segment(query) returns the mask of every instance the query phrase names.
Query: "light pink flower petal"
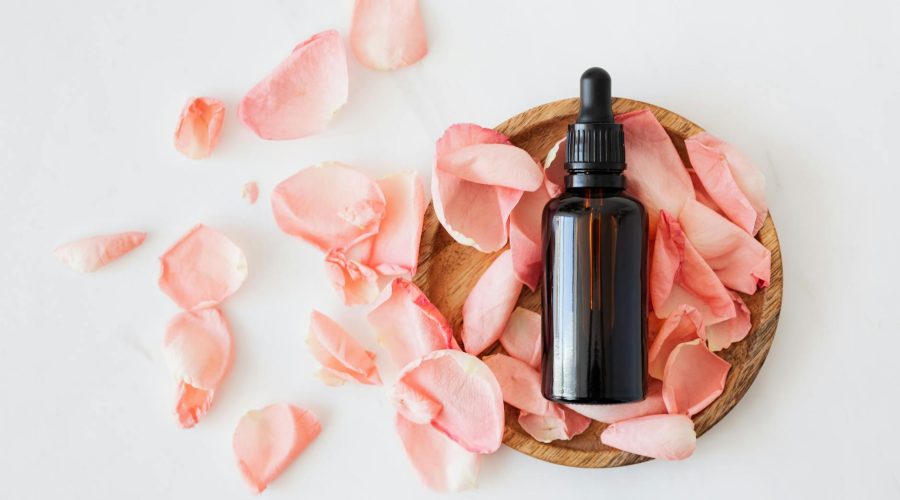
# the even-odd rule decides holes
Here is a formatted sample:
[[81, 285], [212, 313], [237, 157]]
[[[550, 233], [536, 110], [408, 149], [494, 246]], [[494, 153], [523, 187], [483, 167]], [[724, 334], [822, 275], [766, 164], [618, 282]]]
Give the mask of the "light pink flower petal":
[[743, 230], [709, 208], [693, 200], [689, 200], [685, 205], [678, 220], [687, 238], [703, 258], [715, 272], [725, 286], [734, 290], [749, 294], [754, 294], [758, 287], [764, 287], [768, 285], [770, 278], [771, 255], [769, 250]]
[[711, 351], [717, 351], [728, 348], [731, 344], [743, 340], [749, 332], [751, 327], [751, 316], [749, 310], [739, 295], [733, 292], [730, 292], [735, 304], [736, 312], [736, 316], [726, 321], [706, 327], [706, 335], [708, 346]]
[[286, 233], [309, 243], [326, 252], [332, 249], [345, 249], [377, 233], [386, 210], [385, 197], [376, 182], [352, 167], [338, 163], [326, 163], [304, 169], [277, 185], [272, 195], [272, 209], [278, 226]]
[[466, 352], [477, 355], [495, 343], [500, 337], [521, 293], [522, 283], [516, 278], [513, 268], [511, 251], [507, 250], [495, 259], [479, 279], [464, 302], [462, 311], [463, 319], [462, 341]]
[[391, 294], [386, 300], [374, 308], [367, 316], [368, 323], [375, 330], [378, 340], [388, 353], [397, 366], [402, 367], [414, 360], [433, 351], [458, 347], [453, 335], [452, 328], [442, 314], [428, 299], [421, 290], [408, 280], [398, 277], [391, 284]]
[[546, 189], [541, 188], [533, 192], [525, 192], [519, 202], [511, 213], [509, 234], [510, 248], [512, 255], [514, 271], [518, 279], [532, 290], [536, 290], [543, 271], [543, 254], [541, 229], [543, 209], [551, 197]]
[[326, 254], [324, 262], [326, 273], [333, 287], [338, 293], [345, 305], [350, 306], [354, 305], [369, 304], [378, 297], [379, 291], [377, 280], [378, 274], [367, 266], [357, 261], [348, 258], [345, 253], [339, 250], [331, 250]]
[[197, 424], [202, 416], [206, 414], [212, 402], [215, 392], [213, 389], [203, 389], [194, 387], [180, 380], [177, 386], [174, 412], [180, 426], [185, 429], [190, 428]]
[[389, 398], [397, 410], [398, 414], [411, 422], [422, 424], [429, 424], [436, 418], [443, 408], [442, 404], [421, 392], [416, 388], [403, 383], [398, 382], [393, 385], [389, 393]]
[[197, 159], [202, 159], [210, 156], [217, 143], [225, 115], [225, 106], [219, 99], [206, 97], [198, 97], [189, 101], [181, 113], [175, 135], [175, 148], [188, 158]]
[[[453, 349], [446, 349], [430, 353], [410, 363], [399, 374], [397, 384], [403, 386], [401, 392], [415, 391], [421, 394], [421, 399], [427, 399], [440, 404], [441, 408], [430, 423], [467, 450], [476, 453], [491, 453], [500, 447], [504, 430], [504, 411], [501, 390], [496, 378], [487, 365], [475, 356]], [[417, 413], [411, 409], [403, 414]]]
[[190, 230], [160, 257], [161, 273], [158, 282], [160, 289], [182, 308], [188, 310], [203, 308], [217, 304], [237, 291], [247, 276], [247, 262], [242, 250], [223, 234], [209, 227], [199, 224]]
[[710, 351], [702, 339], [695, 340], [677, 345], [672, 351], [668, 358], [663, 379], [662, 395], [669, 412], [691, 416], [703, 410], [723, 392], [730, 364]]
[[486, 143], [466, 146], [456, 149], [437, 158], [437, 169], [456, 176], [464, 180], [480, 184], [503, 187], [524, 191], [534, 191], [540, 188], [544, 180], [543, 171], [527, 151], [510, 144]]
[[296, 139], [321, 132], [334, 115], [347, 102], [349, 85], [346, 55], [340, 34], [334, 30], [329, 30], [317, 34], [296, 46], [287, 58], [243, 97], [238, 110], [241, 122], [261, 138], [273, 140]]
[[619, 404], [593, 405], [580, 405], [570, 404], [566, 406], [570, 409], [588, 418], [609, 424], [642, 416], [667, 413], [667, 410], [661, 393], [662, 383], [652, 378], [648, 385], [648, 391], [645, 399], [638, 402]]
[[377, 182], [386, 200], [385, 216], [381, 222], [379, 231], [374, 239], [367, 263], [381, 274], [389, 275], [406, 274], [415, 275], [418, 263], [419, 247], [425, 210], [424, 189], [421, 179], [415, 172], [406, 172], [383, 178]]
[[416, 423], [408, 420], [398, 413], [395, 422], [397, 430], [409, 460], [425, 485], [435, 491], [459, 491], [476, 487], [481, 455], [468, 451], [429, 424]]
[[692, 420], [684, 415], [651, 415], [617, 422], [611, 425], [604, 430], [601, 435], [601, 442], [608, 446], [628, 452], [648, 457], [665, 460], [682, 460], [691, 456], [696, 446], [696, 435]]
[[616, 122], [622, 124], [624, 131], [627, 167], [625, 174], [627, 181], [627, 191], [640, 200], [648, 211], [650, 238], [654, 237], [659, 210], [664, 210], [677, 217], [685, 201], [694, 199], [694, 192], [691, 180], [669, 136], [650, 110], [645, 109], [631, 112], [616, 116]]
[[517, 306], [511, 315], [499, 339], [501, 344], [509, 355], [529, 365], [534, 368], [539, 370], [542, 352], [541, 337], [542, 333], [541, 314]]
[[282, 473], [317, 436], [321, 430], [320, 422], [312, 412], [284, 403], [271, 405], [259, 410], [252, 410], [243, 415], [238, 423], [233, 435], [232, 446], [240, 470], [245, 479], [255, 492], [262, 492], [272, 480]]
[[126, 232], [122, 233], [85, 238], [62, 245], [54, 251], [54, 256], [75, 271], [84, 272], [92, 272], [124, 255], [142, 244], [147, 236], [145, 232]]
[[377, 368], [373, 362], [375, 354], [365, 350], [359, 342], [348, 333], [335, 321], [318, 311], [314, 310], [311, 315], [309, 333], [306, 342], [312, 354], [330, 374], [345, 380], [354, 380], [362, 384], [377, 385], [382, 384]]
[[257, 182], [248, 182], [243, 186], [241, 195], [243, 199], [247, 200], [248, 203], [253, 204], [257, 201], [259, 192]]
[[521, 411], [518, 418], [519, 425], [531, 436], [536, 440], [543, 443], [548, 443], [558, 440], [569, 440], [585, 431], [589, 427], [591, 420], [563, 406], [554, 405], [553, 411], [546, 415], [536, 415]]
[[546, 190], [551, 197], [556, 197], [563, 193], [564, 187], [564, 180], [566, 173], [565, 169], [566, 145], [566, 137], [563, 137], [554, 144], [549, 151], [543, 163], [546, 178], [545, 185]]
[[359, 61], [369, 68], [386, 71], [411, 65], [423, 58], [428, 53], [427, 38], [419, 7], [419, 0], [356, 0], [351, 23], [350, 42], [354, 54]]
[[484, 362], [494, 374], [500, 386], [504, 401], [508, 404], [528, 413], [539, 415], [548, 415], [553, 413], [554, 404], [544, 398], [541, 392], [541, 386], [540, 373], [529, 365], [517, 359], [501, 354], [495, 354], [484, 358]]
[[700, 313], [694, 308], [689, 305], [682, 305], [666, 318], [648, 351], [649, 375], [662, 381], [664, 374], [667, 360], [673, 349], [679, 344], [700, 338], [705, 339], [704, 323]]

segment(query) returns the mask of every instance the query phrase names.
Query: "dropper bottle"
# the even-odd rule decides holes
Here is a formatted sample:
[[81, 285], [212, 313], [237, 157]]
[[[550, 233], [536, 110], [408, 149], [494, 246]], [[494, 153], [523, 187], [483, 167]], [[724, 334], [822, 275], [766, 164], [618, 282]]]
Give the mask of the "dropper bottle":
[[544, 258], [542, 344], [542, 391], [545, 398], [559, 402], [585, 404], [615, 404], [642, 400], [646, 395], [647, 371], [647, 212], [639, 201], [623, 193], [626, 182], [623, 126], [615, 124], [611, 104], [611, 78], [605, 70], [596, 67], [586, 70], [581, 78], [581, 109], [575, 123], [569, 125], [567, 134], [565, 192], [548, 203], [543, 212], [542, 231]]

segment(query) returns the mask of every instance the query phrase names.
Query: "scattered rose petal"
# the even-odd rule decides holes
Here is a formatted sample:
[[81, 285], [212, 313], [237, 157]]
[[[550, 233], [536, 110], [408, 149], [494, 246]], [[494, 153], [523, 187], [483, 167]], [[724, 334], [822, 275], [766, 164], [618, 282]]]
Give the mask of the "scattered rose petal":
[[175, 135], [175, 148], [188, 158], [197, 159], [202, 159], [210, 156], [217, 143], [225, 115], [225, 106], [219, 99], [206, 97], [198, 97], [189, 101], [181, 113]]
[[527, 364], [517, 359], [501, 354], [486, 356], [483, 361], [488, 366], [495, 376], [501, 389], [504, 402], [525, 412], [537, 415], [549, 415], [553, 413], [554, 404], [543, 397], [541, 390], [541, 381], [539, 372]]
[[217, 304], [237, 291], [247, 277], [247, 263], [242, 250], [223, 234], [209, 227], [199, 224], [190, 230], [160, 257], [161, 273], [158, 282], [160, 289], [182, 308], [188, 310], [203, 308]]
[[255, 492], [261, 492], [296, 459], [303, 450], [317, 437], [321, 430], [320, 422], [312, 412], [284, 403], [271, 405], [259, 410], [251, 410], [244, 414], [238, 423], [233, 435], [232, 446], [242, 475]]
[[601, 442], [608, 446], [628, 452], [648, 457], [665, 460], [682, 460], [691, 456], [696, 446], [696, 436], [692, 420], [684, 415], [651, 415], [622, 421], [612, 424], [601, 433]]
[[229, 369], [233, 355], [233, 343], [231, 331], [226, 319], [218, 308], [208, 308], [197, 311], [181, 312], [168, 323], [163, 344], [163, 354], [169, 370], [178, 381], [178, 394], [176, 402], [175, 412], [181, 426], [187, 428], [194, 426], [201, 416], [205, 414], [213, 398], [216, 389]]
[[536, 440], [543, 443], [548, 443], [558, 440], [569, 440], [582, 433], [589, 427], [591, 420], [561, 405], [554, 405], [554, 411], [547, 415], [536, 415], [521, 411], [518, 418], [519, 425], [531, 436]]
[[348, 258], [345, 253], [339, 250], [330, 250], [325, 257], [325, 266], [326, 274], [334, 288], [338, 293], [345, 305], [350, 306], [354, 305], [369, 304], [378, 297], [379, 291], [377, 280], [378, 274], [367, 266], [357, 261]]
[[398, 414], [402, 416], [409, 421], [420, 424], [430, 424], [438, 415], [442, 409], [441, 403], [432, 399], [429, 395], [424, 394], [415, 388], [403, 383], [398, 383], [391, 387], [389, 394], [390, 399], [397, 410]]
[[662, 397], [662, 385], [660, 381], [651, 378], [648, 385], [648, 391], [645, 399], [638, 402], [619, 404], [591, 405], [583, 404], [577, 405], [573, 404], [565, 405], [570, 409], [591, 419], [610, 424], [621, 421], [648, 415], [662, 414], [668, 412]]
[[377, 233], [386, 210], [385, 198], [377, 183], [364, 174], [347, 165], [336, 163], [326, 163], [304, 169], [277, 185], [272, 195], [272, 209], [277, 223], [283, 231], [315, 246], [324, 252], [334, 249], [345, 249]]
[[335, 321], [318, 311], [314, 310], [311, 315], [309, 332], [306, 342], [312, 354], [323, 366], [322, 370], [333, 376], [346, 381], [353, 380], [363, 384], [376, 385], [382, 384], [377, 368], [374, 363], [375, 354], [364, 349], [355, 338], [348, 333]]
[[239, 106], [239, 117], [241, 122], [261, 138], [272, 140], [296, 139], [321, 132], [334, 115], [347, 101], [349, 84], [345, 49], [340, 34], [333, 29], [319, 33], [299, 44], [285, 60], [245, 95]]
[[723, 392], [730, 364], [710, 351], [701, 339], [680, 344], [674, 348], [668, 358], [663, 379], [662, 395], [669, 413], [684, 414], [691, 416], [703, 410]]
[[543, 271], [542, 224], [542, 215], [544, 207], [551, 198], [547, 190], [540, 188], [533, 192], [525, 192], [511, 214], [510, 219], [509, 238], [514, 270], [516, 278], [532, 290], [536, 290]]
[[563, 193], [564, 187], [564, 179], [566, 174], [565, 167], [566, 145], [566, 137], [563, 137], [554, 144], [548, 152], [543, 164], [546, 178], [545, 187], [551, 197], [556, 197]]
[[523, 191], [534, 191], [542, 187], [544, 179], [541, 168], [528, 152], [511, 144], [499, 143], [484, 143], [464, 146], [443, 154], [437, 160], [437, 167], [442, 171], [467, 181], [485, 185], [498, 186]]
[[435, 350], [458, 348], [450, 325], [441, 313], [427, 298], [421, 290], [408, 280], [398, 277], [391, 284], [391, 294], [386, 300], [377, 306], [368, 314], [367, 319], [370, 325], [376, 332], [376, 336], [397, 366], [402, 367], [414, 360]]
[[512, 254], [507, 250], [496, 258], [482, 275], [466, 299], [462, 308], [463, 322], [462, 339], [466, 352], [477, 355], [495, 343], [500, 337], [520, 294], [522, 285], [513, 272]]
[[75, 271], [84, 272], [92, 272], [126, 254], [143, 243], [147, 234], [143, 232], [126, 232], [122, 233], [85, 238], [62, 245], [54, 251], [54, 256]]
[[688, 305], [682, 305], [666, 318], [648, 351], [649, 375], [662, 381], [664, 374], [667, 360], [673, 349], [679, 344], [699, 338], [705, 338], [704, 324], [701, 316], [696, 309]]
[[384, 178], [377, 181], [386, 201], [385, 214], [368, 257], [368, 264], [382, 274], [389, 275], [406, 274], [415, 275], [418, 263], [419, 247], [425, 210], [424, 189], [421, 179], [415, 172], [406, 172]]
[[541, 342], [542, 327], [541, 323], [542, 319], [540, 314], [517, 306], [511, 315], [499, 339], [501, 344], [509, 355], [527, 364], [536, 369], [540, 367], [542, 349]]
[[477, 478], [480, 462], [480, 454], [468, 451], [429, 424], [415, 423], [404, 418], [401, 414], [397, 414], [395, 424], [408, 458], [425, 485], [432, 490], [449, 492], [475, 488], [477, 484]]
[[749, 310], [739, 295], [733, 292], [729, 294], [733, 297], [736, 310], [736, 316], [726, 321], [709, 326], [706, 329], [707, 340], [708, 346], [711, 351], [717, 351], [728, 348], [731, 344], [743, 340], [749, 332], [751, 327], [751, 315]]
[[370, 68], [383, 71], [396, 69], [414, 64], [425, 56], [428, 50], [425, 29], [419, 8], [419, 0], [356, 0], [351, 24], [350, 43], [354, 54], [361, 63]]
[[247, 200], [247, 202], [254, 205], [258, 198], [258, 186], [256, 182], [248, 182], [243, 186], [241, 195], [243, 199]]

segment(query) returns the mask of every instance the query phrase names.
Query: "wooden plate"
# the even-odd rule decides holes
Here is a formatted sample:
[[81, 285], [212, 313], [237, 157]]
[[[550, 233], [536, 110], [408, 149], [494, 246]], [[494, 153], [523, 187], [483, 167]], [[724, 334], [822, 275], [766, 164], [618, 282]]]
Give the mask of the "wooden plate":
[[[748, 389], [762, 366], [774, 337], [780, 310], [782, 291], [782, 266], [779, 242], [773, 222], [769, 216], [757, 237], [771, 252], [771, 282], [767, 288], [744, 298], [752, 316], [751, 332], [745, 340], [732, 346], [720, 354], [732, 364], [723, 394], [712, 404], [694, 417], [697, 434], [702, 435], [726, 415], [738, 402]], [[498, 254], [485, 254], [455, 242], [439, 223], [434, 214], [433, 207], [429, 207], [426, 216], [420, 251], [419, 270], [414, 281], [446, 316], [457, 333], [461, 331], [463, 302], [481, 274]], [[569, 441], [557, 441], [547, 444], [536, 441], [521, 429], [517, 421], [518, 411], [507, 405], [504, 443], [521, 452], [542, 460], [575, 467], [612, 467], [636, 464], [650, 459], [614, 449], [600, 443], [599, 434], [607, 425], [594, 421], [586, 432]], [[528, 151], [536, 158], [543, 159], [554, 142], [565, 135], [567, 125], [574, 121], [578, 108], [578, 99], [566, 99], [536, 107], [509, 119], [495, 128], [509, 137], [514, 144]], [[682, 140], [704, 130], [690, 121], [660, 107], [636, 101], [619, 98], [614, 100], [613, 109], [616, 114], [644, 108], [651, 110], [670, 135], [685, 164], [689, 164]], [[524, 288], [518, 304], [536, 312], [541, 312], [540, 294]], [[500, 349], [497, 344], [489, 352]]]

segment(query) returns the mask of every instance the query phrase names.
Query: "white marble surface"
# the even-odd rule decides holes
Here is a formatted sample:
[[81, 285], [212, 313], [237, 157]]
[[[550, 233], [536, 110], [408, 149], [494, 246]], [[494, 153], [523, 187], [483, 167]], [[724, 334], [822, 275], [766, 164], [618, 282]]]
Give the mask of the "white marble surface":
[[[3, 2], [0, 28], [0, 499], [250, 499], [233, 463], [229, 436], [243, 411], [280, 400], [304, 405], [319, 413], [325, 427], [320, 439], [265, 492], [265, 498], [431, 498], [414, 476], [393, 433], [390, 406], [380, 389], [352, 386], [332, 390], [311, 377], [315, 364], [302, 343], [309, 311], [318, 307], [366, 338], [362, 309], [344, 309], [327, 286], [317, 253], [277, 231], [268, 208], [268, 194], [276, 182], [303, 167], [325, 160], [344, 160], [376, 175], [410, 168], [428, 175], [433, 142], [451, 122], [470, 121], [490, 126], [534, 105], [574, 95], [581, 70], [600, 64], [614, 75], [615, 94], [653, 102], [684, 115], [745, 150], [767, 174], [769, 202], [783, 245], [785, 277], [784, 307], [775, 343], [761, 374], [738, 408], [699, 441], [695, 457], [681, 463], [654, 462], [616, 470], [577, 470], [538, 462], [506, 448], [485, 460], [479, 489], [461, 498], [896, 498], [900, 497], [897, 362], [900, 340], [897, 316], [898, 232], [894, 214], [900, 177], [897, 156], [900, 69], [897, 2], [717, 2], [423, 1], [432, 51], [418, 66], [393, 73], [375, 73], [351, 61], [351, 99], [324, 134], [299, 141], [264, 142], [237, 123], [238, 99], [301, 40], [332, 26], [347, 35], [352, 2], [275, 1]], [[179, 430], [168, 412], [173, 391], [159, 352], [163, 325], [178, 309], [156, 288], [157, 256], [183, 232], [201, 220], [227, 233], [247, 251], [250, 273], [247, 283], [224, 307], [235, 328], [237, 360], [210, 413], [195, 430]], [[193, 162], [174, 152], [171, 136], [178, 113], [188, 95], [217, 95], [230, 106], [220, 146], [210, 160]], [[77, 275], [52, 259], [51, 250], [69, 239], [118, 230], [147, 230], [148, 242], [134, 253], [93, 275]], [[239, 199], [241, 185], [256, 179], [263, 194], [255, 207]]]

